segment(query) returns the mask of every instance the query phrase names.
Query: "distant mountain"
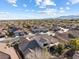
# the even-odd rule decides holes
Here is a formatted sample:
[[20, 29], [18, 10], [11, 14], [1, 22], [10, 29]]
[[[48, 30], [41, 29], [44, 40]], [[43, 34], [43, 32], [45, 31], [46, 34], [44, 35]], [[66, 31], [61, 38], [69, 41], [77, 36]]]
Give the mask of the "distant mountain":
[[61, 16], [56, 19], [79, 19], [79, 16], [75, 15], [70, 15], [68, 16]]

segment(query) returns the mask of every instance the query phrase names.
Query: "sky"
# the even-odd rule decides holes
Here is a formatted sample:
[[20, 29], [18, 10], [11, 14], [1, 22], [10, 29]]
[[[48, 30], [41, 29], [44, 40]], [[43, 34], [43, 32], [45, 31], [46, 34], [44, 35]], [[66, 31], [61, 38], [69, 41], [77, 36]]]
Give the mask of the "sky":
[[61, 16], [75, 15], [79, 15], [79, 0], [0, 0], [0, 20], [11, 19], [35, 19], [50, 18], [55, 18]]

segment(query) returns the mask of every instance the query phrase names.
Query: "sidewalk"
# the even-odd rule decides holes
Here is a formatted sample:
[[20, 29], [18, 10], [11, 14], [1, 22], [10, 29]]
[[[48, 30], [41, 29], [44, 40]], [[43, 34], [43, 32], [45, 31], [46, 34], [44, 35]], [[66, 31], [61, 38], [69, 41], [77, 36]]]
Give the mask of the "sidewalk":
[[[0, 51], [1, 51], [9, 55], [10, 55], [11, 59], [19, 59], [13, 47], [8, 47], [7, 48], [6, 43], [0, 43]], [[4, 57], [5, 57], [5, 56], [4, 55]]]

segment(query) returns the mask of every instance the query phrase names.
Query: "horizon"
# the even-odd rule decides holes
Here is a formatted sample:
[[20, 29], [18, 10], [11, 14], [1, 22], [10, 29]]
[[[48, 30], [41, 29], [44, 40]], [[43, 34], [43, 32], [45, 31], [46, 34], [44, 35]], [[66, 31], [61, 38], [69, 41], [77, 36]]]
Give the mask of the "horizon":
[[49, 18], [56, 18], [62, 16], [75, 15], [79, 15], [79, 7], [78, 9], [79, 5], [79, 0], [60, 0], [62, 1], [58, 0], [0, 0], [0, 5], [1, 3], [0, 8], [0, 20], [9, 20], [14, 19], [12, 20], [21, 19], [42, 19], [46, 18], [44, 19]]

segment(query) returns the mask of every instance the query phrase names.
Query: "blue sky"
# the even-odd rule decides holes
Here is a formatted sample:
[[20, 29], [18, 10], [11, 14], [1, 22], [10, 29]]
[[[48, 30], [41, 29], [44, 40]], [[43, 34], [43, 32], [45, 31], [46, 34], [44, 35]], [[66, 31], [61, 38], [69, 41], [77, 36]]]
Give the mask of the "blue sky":
[[79, 15], [79, 0], [0, 0], [0, 17], [1, 21], [3, 19], [33, 19], [48, 18], [53, 18], [61, 16], [70, 15]]

